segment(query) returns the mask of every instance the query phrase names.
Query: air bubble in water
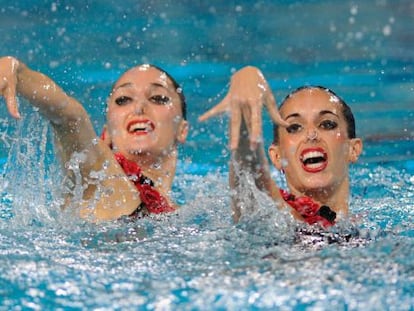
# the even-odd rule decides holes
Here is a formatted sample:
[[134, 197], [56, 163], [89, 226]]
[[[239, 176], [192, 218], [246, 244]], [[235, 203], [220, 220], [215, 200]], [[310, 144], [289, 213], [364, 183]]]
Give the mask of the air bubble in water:
[[351, 15], [356, 15], [358, 12], [358, 6], [354, 5], [353, 5], [350, 10]]
[[384, 26], [382, 31], [384, 36], [388, 36], [391, 35], [392, 30], [390, 25], [386, 25]]

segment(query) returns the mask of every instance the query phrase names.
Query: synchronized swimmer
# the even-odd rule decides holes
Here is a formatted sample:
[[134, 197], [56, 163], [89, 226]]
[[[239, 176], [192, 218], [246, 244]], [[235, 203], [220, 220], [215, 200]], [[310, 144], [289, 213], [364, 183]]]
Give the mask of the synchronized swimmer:
[[[349, 211], [349, 164], [356, 162], [362, 151], [362, 140], [356, 137], [354, 116], [349, 106], [331, 90], [318, 86], [311, 86], [299, 88], [287, 96], [280, 106], [280, 113], [276, 109], [275, 99], [267, 82], [260, 70], [254, 67], [248, 66], [238, 71], [232, 76], [229, 92], [223, 101], [200, 117], [201, 122], [226, 110], [230, 112], [230, 148], [232, 152], [232, 159], [230, 163], [230, 186], [232, 190], [232, 201], [234, 220], [238, 221], [241, 215], [241, 207], [242, 203], [239, 199], [243, 194], [239, 186], [240, 182], [236, 169], [251, 173], [258, 188], [266, 193], [281, 207], [290, 208], [294, 217], [310, 224], [318, 224], [324, 227], [332, 226], [341, 216], [346, 217]], [[285, 174], [289, 191], [280, 189], [272, 179], [263, 145], [261, 112], [264, 104], [274, 122], [274, 139], [268, 151], [269, 156], [274, 166]]]

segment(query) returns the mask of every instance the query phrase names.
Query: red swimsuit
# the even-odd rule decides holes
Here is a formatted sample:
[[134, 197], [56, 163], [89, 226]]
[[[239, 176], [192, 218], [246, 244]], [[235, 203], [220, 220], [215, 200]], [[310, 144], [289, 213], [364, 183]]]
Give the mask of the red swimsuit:
[[145, 209], [150, 213], [158, 214], [162, 213], [173, 212], [175, 209], [168, 203], [167, 199], [160, 194], [154, 187], [152, 180], [142, 174], [141, 169], [136, 163], [127, 159], [126, 157], [119, 153], [115, 153], [115, 157], [118, 162], [123, 169], [125, 173], [135, 185], [140, 194], [140, 198], [142, 202], [138, 208], [131, 216], [136, 216], [137, 213]]
[[[121, 153], [116, 153], [115, 156], [116, 159], [123, 169], [125, 173], [135, 185], [140, 194], [140, 197], [142, 202], [136, 211], [130, 216], [136, 216], [144, 210], [146, 209], [147, 212], [156, 214], [172, 212], [175, 210], [161, 194], [155, 189], [152, 181], [147, 177], [142, 174], [141, 169], [136, 163], [127, 159]], [[321, 206], [315, 202], [309, 197], [304, 196], [298, 198], [284, 190], [280, 189], [280, 193], [285, 201], [302, 216], [305, 222], [311, 225], [317, 223], [318, 223], [325, 227], [329, 227], [335, 224], [336, 213], [327, 206], [325, 205]]]
[[302, 216], [305, 222], [311, 225], [317, 223], [321, 224], [325, 228], [332, 226], [335, 224], [336, 213], [329, 208], [328, 206], [324, 205], [321, 206], [315, 202], [309, 197], [304, 196], [297, 198], [293, 195], [284, 190], [280, 189], [280, 192], [284, 200], [294, 209]]

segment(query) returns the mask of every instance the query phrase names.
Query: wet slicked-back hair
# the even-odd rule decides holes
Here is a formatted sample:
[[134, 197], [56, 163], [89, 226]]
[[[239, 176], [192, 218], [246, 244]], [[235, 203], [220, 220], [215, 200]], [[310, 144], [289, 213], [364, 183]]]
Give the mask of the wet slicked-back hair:
[[[354, 116], [351, 109], [345, 102], [342, 98], [338, 96], [335, 92], [328, 88], [321, 86], [315, 85], [317, 86], [302, 86], [296, 89], [287, 95], [281, 103], [279, 109], [284, 105], [286, 101], [292, 97], [295, 94], [303, 90], [312, 89], [318, 89], [326, 92], [330, 95], [335, 97], [338, 101], [342, 108], [342, 113], [346, 122], [347, 132], [348, 138], [352, 139], [356, 137], [355, 120]], [[273, 144], [277, 145], [279, 142], [279, 127], [276, 123], [273, 126]]]

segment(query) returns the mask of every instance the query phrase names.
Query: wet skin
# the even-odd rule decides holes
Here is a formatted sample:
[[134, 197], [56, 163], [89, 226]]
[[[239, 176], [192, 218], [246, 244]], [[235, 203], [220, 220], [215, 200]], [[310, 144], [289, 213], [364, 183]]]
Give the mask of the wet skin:
[[164, 157], [174, 150], [177, 142], [184, 142], [187, 131], [187, 122], [182, 118], [180, 98], [171, 82], [165, 75], [155, 68], [146, 66], [139, 66], [128, 71], [118, 80], [108, 101], [107, 121], [108, 132], [115, 151], [120, 152], [130, 159], [135, 160], [139, 157], [147, 156], [154, 157]]
[[348, 196], [349, 186], [349, 163], [356, 161], [361, 151], [362, 145], [360, 139], [349, 139], [347, 133], [347, 124], [342, 112], [342, 108], [337, 98], [321, 89], [305, 89], [291, 96], [284, 104], [280, 110], [282, 116], [290, 125], [285, 128], [279, 128], [279, 144], [270, 146], [269, 153], [272, 161], [277, 168], [284, 171], [291, 192], [297, 195], [308, 195], [320, 201], [331, 200], [337, 201], [341, 197]]

